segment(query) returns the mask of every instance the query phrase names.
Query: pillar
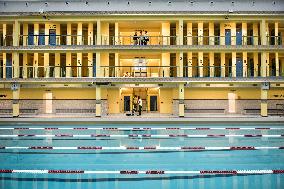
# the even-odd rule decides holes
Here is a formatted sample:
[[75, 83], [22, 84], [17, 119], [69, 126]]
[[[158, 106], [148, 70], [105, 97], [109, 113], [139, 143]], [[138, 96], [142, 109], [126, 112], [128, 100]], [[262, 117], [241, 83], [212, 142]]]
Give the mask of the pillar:
[[231, 40], [231, 45], [236, 45], [236, 23], [234, 22], [235, 23], [231, 23], [231, 37], [232, 35]]
[[162, 53], [162, 67], [161, 71], [162, 73], [162, 77], [170, 77], [170, 66], [169, 68], [170, 64], [170, 53], [166, 52], [168, 53]]
[[55, 78], [57, 78], [61, 77], [60, 72], [60, 53], [55, 53]]
[[20, 25], [18, 21], [19, 20], [15, 20], [13, 27], [13, 46], [19, 46], [19, 39], [20, 29]]
[[7, 58], [7, 54], [5, 53], [2, 54], [3, 58], [3, 77], [5, 80], [6, 76], [6, 66]]
[[198, 24], [198, 45], [203, 45], [203, 24], [204, 23], [200, 22]]
[[56, 45], [61, 45], [61, 43], [60, 39], [61, 33], [60, 24], [56, 24]]
[[102, 44], [101, 41], [101, 22], [99, 19], [97, 22], [97, 38], [96, 42], [97, 40], [97, 45], [101, 45]]
[[203, 77], [203, 52], [198, 52], [198, 63], [199, 77]]
[[44, 53], [44, 74], [45, 72], [44, 77], [49, 78], [50, 74], [49, 59], [49, 53]]
[[115, 22], [115, 45], [119, 45], [120, 44], [119, 39], [119, 23], [117, 22]]
[[[72, 24], [71, 23], [67, 23], [67, 45], [71, 45], [72, 43], [71, 34], [72, 36]], [[67, 70], [66, 71], [67, 73]]]
[[35, 79], [36, 78], [38, 77], [38, 53], [34, 53], [33, 69], [34, 73], [33, 75]]
[[246, 22], [242, 22], [242, 43], [243, 45], [247, 45], [247, 23]]
[[109, 45], [109, 23], [107, 22], [102, 22], [101, 25], [101, 45]]
[[183, 20], [181, 19], [179, 19], [178, 24], [178, 34], [177, 32], [178, 36], [178, 40], [177, 45], [183, 45]]
[[97, 85], [96, 88], [96, 117], [101, 117], [101, 87]]
[[44, 35], [46, 35], [44, 37], [45, 41], [45, 45], [49, 45], [49, 34], [50, 24], [45, 24], [45, 31]]
[[12, 68], [13, 78], [19, 78], [19, 53], [17, 52], [13, 52], [12, 55]]
[[255, 23], [254, 21], [253, 26], [253, 45], [258, 45], [259, 43], [259, 38], [258, 27], [258, 23]]
[[96, 52], [96, 77], [101, 77], [101, 53], [100, 52]]
[[77, 77], [82, 77], [82, 53], [77, 53]]
[[170, 37], [169, 39], [170, 33], [170, 24], [169, 22], [165, 22], [163, 23], [162, 24], [161, 30], [162, 38], [162, 45], [170, 45]]
[[267, 51], [266, 56], [266, 62], [265, 60], [266, 66], [266, 77], [269, 77], [270, 75], [270, 70], [269, 72], [270, 68], [269, 58], [269, 54]]
[[93, 39], [94, 41], [93, 36], [93, 23], [88, 23], [88, 45], [93, 45], [94, 44]]
[[192, 66], [192, 52], [188, 52], [187, 55], [188, 61], [187, 59], [188, 65], [188, 77], [192, 77], [192, 69], [193, 71]]
[[192, 45], [192, 24], [193, 23], [189, 22], [187, 24], [187, 45]]
[[34, 45], [38, 45], [39, 30], [39, 24], [34, 24]]
[[220, 23], [220, 45], [225, 45], [225, 32], [224, 23]]
[[19, 117], [19, 112], [20, 114], [19, 107], [19, 101], [20, 93], [20, 89], [18, 84], [12, 84], [11, 88], [12, 90], [13, 102], [12, 107], [13, 113], [13, 117]]
[[66, 77], [71, 77], [72, 76], [71, 71], [72, 73], [71, 64], [72, 56], [70, 52], [67, 52], [66, 55]]
[[268, 91], [267, 89], [263, 89], [262, 87], [261, 92], [261, 116], [266, 117], [268, 116], [268, 112], [267, 107], [268, 107], [267, 103]]
[[179, 52], [181, 53], [177, 53], [177, 56], [178, 60], [177, 61], [178, 65], [177, 76], [179, 77], [183, 77], [183, 52]]
[[261, 52], [261, 77], [266, 77], [267, 75], [267, 67], [266, 69], [267, 63], [267, 54], [269, 54], [265, 52]]
[[264, 19], [261, 21], [260, 33], [261, 31], [261, 45], [267, 45], [267, 41], [266, 38], [267, 40], [266, 27], [266, 23]]
[[209, 45], [214, 45], [214, 40], [215, 42], [214, 37], [214, 22], [209, 22]]
[[279, 39], [278, 37], [280, 36], [278, 36], [279, 28], [279, 23], [277, 22], [275, 22], [275, 45], [276, 45], [280, 44], [278, 43]]
[[236, 52], [232, 52], [232, 77], [236, 77]]
[[247, 77], [247, 63], [248, 65], [247, 60], [247, 52], [243, 52], [243, 62], [242, 60], [243, 64], [243, 77]]
[[28, 24], [24, 23], [23, 26], [23, 39], [22, 37], [23, 42], [23, 46], [27, 46], [28, 44]]
[[83, 45], [83, 43], [82, 38], [83, 40], [82, 35], [82, 24], [80, 21], [77, 26], [77, 45]]
[[185, 107], [184, 102], [184, 85], [185, 84], [181, 83], [179, 85], [179, 117], [184, 117], [184, 111]]
[[120, 77], [119, 61], [119, 53], [115, 53], [115, 77]]
[[5, 24], [3, 24], [3, 36], [4, 44], [2, 45], [7, 46], [6, 41], [7, 27], [7, 25]]
[[88, 53], [88, 77], [94, 77], [93, 74], [93, 53]]
[[254, 77], [258, 77], [259, 73], [258, 75], [259, 72], [258, 67], [258, 52], [254, 52], [253, 55], [254, 69]]
[[225, 53], [223, 52], [221, 52], [221, 77], [225, 77], [225, 69], [226, 71], [225, 66]]
[[275, 60], [276, 72], [276, 76], [280, 76], [280, 71], [279, 60], [279, 56], [277, 51], [275, 54]]
[[210, 77], [214, 77], [215, 76], [214, 71], [215, 73], [214, 64], [214, 52], [209, 52], [209, 59], [210, 73]]
[[27, 65], [28, 67], [28, 54], [27, 53], [23, 53], [23, 78], [27, 78], [28, 74], [27, 75], [28, 70]]

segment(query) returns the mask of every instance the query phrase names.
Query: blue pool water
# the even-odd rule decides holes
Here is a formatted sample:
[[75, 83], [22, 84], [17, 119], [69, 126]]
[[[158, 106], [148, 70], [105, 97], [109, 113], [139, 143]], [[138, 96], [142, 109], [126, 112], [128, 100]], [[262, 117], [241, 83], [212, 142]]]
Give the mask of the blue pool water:
[[[19, 149], [0, 149], [0, 169], [28, 169], [44, 170], [48, 169], [65, 170], [99, 170], [103, 171], [110, 170], [167, 170], [171, 171], [194, 170], [235, 170], [284, 169], [284, 150], [277, 149], [267, 150], [235, 151], [226, 150], [204, 151], [173, 151], [115, 150], [98, 151], [90, 150], [41, 150]], [[228, 175], [213, 175], [183, 174], [145, 175], [97, 174], [44, 174], [0, 173], [0, 189], [31, 188], [72, 188], [76, 189], [95, 188], [137, 189], [154, 188], [170, 189], [175, 188], [191, 188], [206, 189], [217, 188], [250, 189], [254, 188], [261, 189], [276, 188], [280, 189], [284, 188], [284, 174]], [[116, 138], [106, 137], [94, 138], [82, 137], [78, 138], [62, 137], [57, 138], [39, 137], [0, 137], [0, 146], [10, 147], [17, 146], [48, 146], [59, 147], [92, 146], [116, 147], [123, 146], [162, 146], [168, 147], [187, 146], [198, 146], [215, 147], [238, 146], [279, 147], [284, 145], [284, 137], [241, 137], [217, 138], [213, 137], [195, 138], [176, 137], [144, 138]], [[158, 130], [135, 131], [131, 130], [116, 131], [108, 130], [0, 130], [0, 135], [15, 135], [26, 134], [39, 135], [62, 134], [78, 135], [101, 134], [121, 135], [136, 134], [167, 135], [171, 134], [206, 135], [210, 134], [241, 135], [247, 134], [278, 135], [284, 135], [284, 125], [261, 125], [257, 124], [251, 125], [176, 125], [137, 125], [132, 124], [126, 125], [26, 125], [1, 125], [1, 127], [34, 127], [38, 128], [53, 127], [133, 127], [209, 127], [213, 128], [220, 127], [278, 127], [283, 129], [275, 130]]]

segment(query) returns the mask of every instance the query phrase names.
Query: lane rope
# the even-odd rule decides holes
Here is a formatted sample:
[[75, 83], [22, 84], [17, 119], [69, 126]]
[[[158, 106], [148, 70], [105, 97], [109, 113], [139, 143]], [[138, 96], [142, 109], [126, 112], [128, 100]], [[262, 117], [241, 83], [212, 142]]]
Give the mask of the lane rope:
[[142, 150], [151, 151], [156, 150], [161, 151], [165, 150], [178, 151], [192, 151], [213, 150], [272, 150], [272, 149], [276, 150], [280, 150], [284, 149], [284, 145], [283, 147], [271, 147], [263, 146], [259, 147], [249, 146], [241, 146], [221, 147], [208, 147], [196, 146], [198, 147], [192, 146], [187, 146], [171, 147], [151, 146], [144, 146], [140, 147], [136, 146], [125, 146], [113, 147], [93, 146], [88, 146], [68, 147], [62, 147], [42, 146], [31, 146], [27, 147], [13, 146], [1, 147], [0, 145], [0, 149], [9, 150], [17, 149], [18, 150]]
[[173, 127], [149, 128], [131, 127], [133, 128], [123, 127], [98, 127], [94, 128], [90, 127], [9, 127], [3, 128], [3, 126], [0, 130], [110, 130], [112, 131], [129, 130], [143, 131], [148, 130], [284, 130], [284, 128], [278, 127], [268, 127], [264, 128], [264, 127], [255, 128], [243, 127], [244, 128], [236, 127], [218, 127], [214, 128], [214, 127], [209, 128], [209, 127], [204, 128], [198, 127], [200, 128], [180, 127]]
[[152, 175], [173, 174], [189, 174], [210, 175], [231, 175], [252, 174], [284, 174], [284, 170], [280, 169], [281, 170], [202, 170], [194, 171], [196, 170], [179, 171], [157, 170], [116, 170], [112, 171], [100, 170], [31, 170], [33, 169], [25, 170], [20, 170], [8, 169], [10, 170], [4, 169], [0, 169], [0, 173], [7, 173], [14, 174], [12, 173], [29, 174], [113, 174], [130, 175], [128, 174], [135, 175], [141, 174]]
[[161, 135], [141, 134], [118, 135], [104, 134], [91, 134], [87, 135], [81, 134], [83, 135], [63, 134], [46, 135], [26, 134], [20, 134], [16, 135], [0, 135], [0, 138], [13, 138], [28, 137], [49, 138], [71, 137], [74, 138], [125, 138], [174, 138], [178, 137], [189, 138], [217, 138], [238, 137], [247, 137], [251, 138], [254, 137], [259, 138], [257, 137], [270, 138], [275, 138], [284, 137], [284, 135], [271, 135], [251, 134], [246, 134], [242, 135], [232, 134], [224, 135], [226, 134], [216, 134], [198, 135], [178, 134]]

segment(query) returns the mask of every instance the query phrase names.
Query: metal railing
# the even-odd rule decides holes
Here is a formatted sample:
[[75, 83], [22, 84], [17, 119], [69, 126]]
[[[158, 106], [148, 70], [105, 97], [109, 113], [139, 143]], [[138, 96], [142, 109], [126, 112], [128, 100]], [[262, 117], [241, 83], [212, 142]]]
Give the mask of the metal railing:
[[[160, 35], [156, 36], [132, 36], [134, 35], [126, 36], [106, 36], [102, 35], [98, 40], [96, 35], [92, 36], [78, 35], [47, 35], [41, 34], [37, 35], [19, 35], [19, 46], [34, 45], [135, 45], [139, 46], [152, 45], [178, 45], [179, 36], [164, 36]], [[183, 36], [183, 45], [242, 45], [261, 45], [261, 36]], [[275, 46], [282, 45], [284, 41], [282, 36], [266, 36], [267, 45], [271, 45]], [[13, 46], [13, 40], [14, 40], [12, 35], [7, 35], [3, 37], [0, 37], [0, 46]]]

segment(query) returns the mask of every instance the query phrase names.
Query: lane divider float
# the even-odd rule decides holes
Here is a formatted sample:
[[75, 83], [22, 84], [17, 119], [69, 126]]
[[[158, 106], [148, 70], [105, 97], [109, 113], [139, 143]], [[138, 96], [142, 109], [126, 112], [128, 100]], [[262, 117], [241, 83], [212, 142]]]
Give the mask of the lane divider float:
[[88, 146], [68, 147], [62, 147], [42, 146], [31, 146], [27, 147], [13, 146], [1, 147], [0, 145], [0, 149], [11, 150], [11, 149], [24, 150], [143, 150], [150, 151], [154, 150], [161, 151], [165, 150], [178, 151], [192, 151], [213, 150], [273, 150], [280, 150], [284, 149], [284, 145], [283, 147], [260, 146], [262, 147], [246, 146], [241, 146], [221, 147], [208, 147], [196, 146], [198, 147], [193, 146], [189, 146], [171, 147], [151, 146], [124, 146], [114, 147], [94, 146]]
[[0, 169], [0, 173], [7, 173], [14, 174], [12, 173], [29, 174], [111, 174], [132, 175], [136, 175], [140, 174], [153, 175], [174, 174], [188, 174], [209, 175], [232, 175], [253, 174], [284, 174], [284, 170], [196, 170], [198, 171], [192, 170], [179, 171], [159, 170], [112, 170], [108, 171], [104, 170], [31, 170], [33, 169], [25, 170], [16, 170], [12, 169], [8, 170], [4, 169]]
[[112, 138], [174, 138], [178, 137], [189, 138], [217, 138], [238, 137], [250, 137], [248, 138], [254, 137], [275, 138], [284, 137], [284, 135], [271, 135], [251, 134], [246, 134], [242, 135], [232, 134], [224, 135], [226, 134], [216, 134], [198, 135], [178, 134], [163, 135], [139, 134], [120, 135], [102, 134], [91, 134], [87, 135], [81, 134], [83, 135], [64, 134], [46, 135], [26, 134], [19, 134], [17, 135], [0, 135], [0, 138], [9, 138], [28, 137], [49, 138], [69, 137], [78, 138], [103, 138], [107, 137]]

